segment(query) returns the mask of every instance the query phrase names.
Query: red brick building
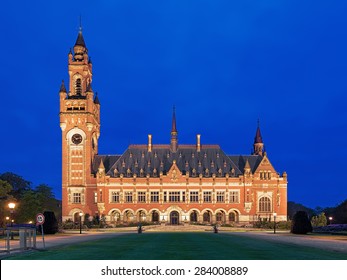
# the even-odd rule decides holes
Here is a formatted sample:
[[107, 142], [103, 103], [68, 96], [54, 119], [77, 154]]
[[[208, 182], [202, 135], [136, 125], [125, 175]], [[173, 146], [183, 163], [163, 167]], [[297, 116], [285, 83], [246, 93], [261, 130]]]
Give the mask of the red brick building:
[[262, 219], [272, 219], [275, 212], [278, 221], [287, 219], [287, 176], [285, 172], [281, 175], [275, 170], [265, 152], [259, 125], [256, 131], [253, 154], [249, 155], [226, 155], [218, 145], [206, 145], [201, 143], [199, 134], [194, 145], [183, 145], [178, 143], [178, 135], [176, 124], [175, 109], [173, 113], [170, 144], [164, 145], [152, 144], [152, 136], [148, 134], [148, 143], [141, 145], [130, 145], [122, 155], [98, 155], [98, 141], [100, 134], [100, 103], [98, 97], [92, 90], [92, 66], [83, 36], [80, 30], [73, 51], [68, 54], [68, 71], [70, 79], [68, 92], [63, 82], [60, 89], [60, 125], [62, 132], [62, 209], [63, 220], [70, 219], [74, 220], [79, 219], [79, 213], [105, 217], [107, 223], [124, 223], [144, 221], [174, 224], [187, 223], [246, 223]]

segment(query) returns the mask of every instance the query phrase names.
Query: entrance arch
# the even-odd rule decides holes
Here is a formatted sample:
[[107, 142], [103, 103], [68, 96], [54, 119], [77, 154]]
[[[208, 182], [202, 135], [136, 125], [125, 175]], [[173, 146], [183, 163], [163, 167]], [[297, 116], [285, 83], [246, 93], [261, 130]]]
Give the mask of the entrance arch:
[[179, 223], [179, 213], [176, 211], [172, 211], [170, 214], [170, 224], [174, 225], [178, 225]]

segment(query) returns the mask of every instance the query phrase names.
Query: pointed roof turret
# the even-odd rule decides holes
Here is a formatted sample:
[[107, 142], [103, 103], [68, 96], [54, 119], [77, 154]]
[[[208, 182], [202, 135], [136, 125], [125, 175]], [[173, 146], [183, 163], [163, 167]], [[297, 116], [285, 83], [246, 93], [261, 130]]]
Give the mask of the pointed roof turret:
[[[84, 54], [87, 54], [88, 52], [83, 36], [82, 32], [82, 28], [80, 25], [80, 29], [77, 37], [76, 42], [73, 49], [74, 51], [74, 57], [75, 61], [83, 61], [84, 59]], [[88, 57], [85, 58], [88, 60]]]
[[256, 155], [261, 155], [262, 157], [263, 153], [264, 144], [263, 142], [260, 130], [259, 119], [258, 120], [258, 126], [256, 132], [255, 138], [254, 139], [254, 143], [253, 148], [254, 146], [254, 150], [253, 154]]
[[258, 125], [254, 141], [254, 144], [259, 143], [263, 143], [262, 137], [261, 134], [260, 129], [259, 118], [258, 120]]
[[60, 87], [60, 92], [62, 92], [66, 93], [67, 92], [65, 86], [64, 81], [63, 79]]
[[98, 97], [98, 93], [96, 93], [94, 101], [94, 103], [100, 105], [100, 102]]
[[77, 39], [76, 40], [75, 46], [77, 45], [86, 48], [86, 46], [82, 32], [82, 27], [80, 27], [80, 28]]
[[93, 90], [90, 82], [87, 87], [86, 92], [90, 92], [93, 93]]
[[175, 109], [175, 105], [173, 108], [172, 125], [171, 132], [171, 136], [170, 147], [172, 152], [177, 152], [178, 146], [178, 139], [177, 135], [178, 135], [176, 124], [176, 118]]
[[251, 168], [250, 164], [248, 160], [247, 158], [244, 169], [246, 172], [250, 172]]

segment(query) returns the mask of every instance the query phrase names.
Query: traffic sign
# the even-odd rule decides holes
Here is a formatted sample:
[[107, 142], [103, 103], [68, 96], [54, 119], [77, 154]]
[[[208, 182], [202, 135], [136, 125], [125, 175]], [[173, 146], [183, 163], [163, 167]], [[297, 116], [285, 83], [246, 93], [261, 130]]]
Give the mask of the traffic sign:
[[40, 213], [36, 215], [36, 221], [37, 225], [41, 225], [44, 224], [45, 220], [45, 218], [43, 214], [41, 213]]

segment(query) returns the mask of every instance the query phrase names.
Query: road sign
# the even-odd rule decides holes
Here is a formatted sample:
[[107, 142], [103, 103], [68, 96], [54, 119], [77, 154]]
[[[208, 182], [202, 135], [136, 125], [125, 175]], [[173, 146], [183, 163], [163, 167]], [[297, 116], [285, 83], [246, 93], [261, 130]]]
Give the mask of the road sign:
[[40, 213], [36, 215], [36, 221], [37, 225], [41, 225], [44, 224], [45, 220], [45, 218], [43, 214], [41, 213]]

